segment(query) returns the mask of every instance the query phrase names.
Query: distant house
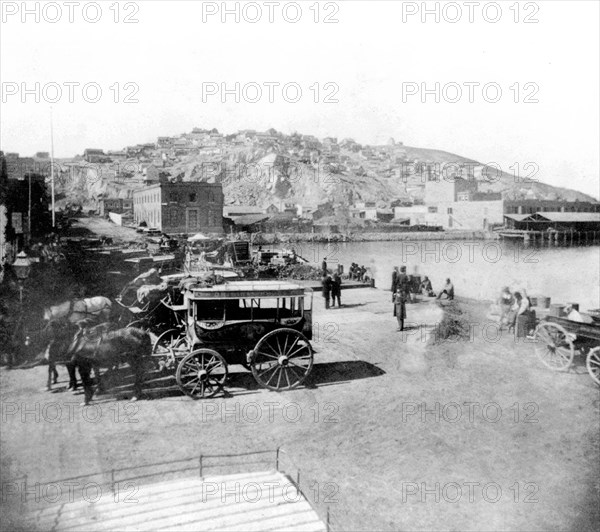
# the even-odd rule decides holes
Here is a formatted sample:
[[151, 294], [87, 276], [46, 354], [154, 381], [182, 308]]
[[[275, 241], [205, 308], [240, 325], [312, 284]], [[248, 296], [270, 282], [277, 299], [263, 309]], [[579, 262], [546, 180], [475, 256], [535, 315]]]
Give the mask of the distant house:
[[168, 180], [171, 175], [169, 169], [162, 167], [162, 165], [158, 166], [154, 164], [151, 164], [145, 168], [145, 178], [144, 180], [146, 184], [155, 184], [155, 183], [168, 181]]
[[279, 208], [276, 205], [272, 204], [266, 208], [264, 212], [268, 214], [276, 214], [280, 212]]
[[297, 216], [304, 219], [311, 220], [313, 219], [313, 215], [317, 208], [313, 206], [309, 206], [297, 205]]
[[118, 214], [126, 214], [133, 215], [133, 199], [111, 198], [104, 198], [99, 201], [99, 212], [100, 216], [108, 216], [108, 213], [111, 212]]
[[34, 158], [28, 157], [21, 157], [17, 154], [8, 154], [12, 157], [6, 157], [6, 162], [7, 178], [10, 180], [14, 179], [19, 180], [23, 180], [27, 174], [38, 173], [40, 170], [40, 164], [35, 162]]
[[168, 148], [172, 146], [174, 141], [175, 140], [171, 137], [158, 137], [157, 140], [156, 144], [156, 148]]
[[89, 163], [100, 163], [104, 162], [110, 158], [105, 154], [103, 150], [99, 149], [85, 149], [83, 156], [84, 160]]
[[108, 151], [108, 155], [111, 160], [123, 160], [127, 158], [127, 154], [126, 151], [122, 150], [111, 150], [113, 151]]
[[42, 159], [49, 159], [50, 157], [49, 152], [37, 152], [36, 151], [35, 158]]
[[376, 218], [378, 221], [385, 222], [391, 222], [394, 217], [394, 213], [393, 209], [377, 209], [376, 212]]

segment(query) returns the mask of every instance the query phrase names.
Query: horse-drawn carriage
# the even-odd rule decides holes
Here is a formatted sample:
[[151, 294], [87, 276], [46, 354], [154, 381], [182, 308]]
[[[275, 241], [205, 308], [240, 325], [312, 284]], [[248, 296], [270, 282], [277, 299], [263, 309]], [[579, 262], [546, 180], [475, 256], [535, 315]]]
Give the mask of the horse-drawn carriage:
[[175, 371], [178, 387], [191, 398], [202, 398], [214, 396], [223, 388], [228, 376], [228, 365], [239, 364], [249, 369], [260, 386], [275, 390], [291, 389], [302, 383], [310, 373], [313, 363], [313, 350], [309, 341], [312, 336], [312, 291], [296, 284], [271, 281], [239, 281], [209, 286], [190, 284], [183, 292], [183, 303], [169, 307], [181, 325], [163, 333], [154, 344], [153, 353], [161, 369]]
[[572, 366], [575, 355], [586, 355], [586, 368], [591, 377], [596, 383], [600, 385], [600, 320], [594, 319], [592, 323], [584, 323], [573, 321], [563, 317], [546, 316], [538, 325], [535, 331], [535, 352], [545, 366], [555, 371], [566, 371]]

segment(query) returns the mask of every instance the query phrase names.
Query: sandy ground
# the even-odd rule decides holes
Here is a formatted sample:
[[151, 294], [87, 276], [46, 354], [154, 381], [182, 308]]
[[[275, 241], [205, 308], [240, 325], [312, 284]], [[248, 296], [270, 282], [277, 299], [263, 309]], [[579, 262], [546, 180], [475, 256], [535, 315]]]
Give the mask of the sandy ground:
[[136, 232], [134, 228], [121, 226], [115, 224], [109, 220], [99, 217], [78, 217], [74, 222], [73, 226], [64, 232], [64, 236], [87, 236], [91, 238], [97, 238], [100, 236], [105, 236], [112, 239], [116, 242], [144, 242], [144, 235]]
[[[553, 373], [539, 363], [530, 344], [518, 343], [506, 334], [496, 339], [493, 326], [482, 335], [485, 306], [463, 302], [473, 323], [473, 340], [430, 346], [431, 328], [442, 319], [442, 311], [433, 301], [408, 305], [409, 331], [397, 333], [388, 291], [361, 289], [342, 292], [345, 308], [324, 310], [321, 298], [315, 293], [315, 366], [309, 383], [300, 389], [280, 394], [259, 389], [244, 368], [233, 367], [227, 396], [196, 402], [176, 392], [149, 389], [149, 398], [132, 405], [109, 394], [99, 396], [93, 411], [77, 406], [81, 398], [61, 391], [52, 395], [43, 391], [47, 369], [0, 371], [2, 410], [2, 483], [26, 473], [30, 484], [133, 465], [212, 453], [231, 453], [283, 447], [300, 467], [309, 499], [328, 502], [335, 524], [346, 530], [595, 530], [599, 517], [599, 391], [580, 364], [570, 373]], [[7, 527], [9, 513], [4, 516], [3, 530]], [[62, 387], [67, 373], [61, 369]]]

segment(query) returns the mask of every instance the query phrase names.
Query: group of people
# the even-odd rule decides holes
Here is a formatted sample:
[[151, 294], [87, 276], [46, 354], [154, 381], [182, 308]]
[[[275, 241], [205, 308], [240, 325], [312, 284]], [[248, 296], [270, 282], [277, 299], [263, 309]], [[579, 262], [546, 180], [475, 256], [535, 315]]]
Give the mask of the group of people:
[[[430, 280], [426, 275], [417, 286], [413, 284], [416, 282], [406, 274], [406, 266], [398, 267], [396, 266], [392, 274], [392, 283], [391, 287], [392, 297], [392, 301], [394, 305], [393, 314], [396, 318], [398, 323], [398, 331], [404, 331], [404, 322], [406, 318], [406, 302], [416, 302], [415, 292], [428, 297], [435, 297]], [[443, 288], [438, 294], [437, 299], [441, 299], [443, 295], [449, 300], [454, 300], [454, 287], [450, 279], [448, 278]]]
[[341, 307], [341, 288], [342, 280], [338, 270], [332, 276], [326, 271], [324, 271], [322, 279], [322, 293], [325, 303], [325, 308], [328, 309], [335, 306], [337, 300], [338, 308]]
[[363, 265], [360, 266], [356, 263], [352, 263], [349, 269], [348, 275], [350, 280], [355, 280], [363, 282], [368, 281], [367, 275], [367, 268]]
[[510, 288], [506, 286], [502, 290], [498, 302], [500, 313], [499, 323], [500, 329], [507, 327], [509, 331], [516, 329], [516, 333], [518, 337], [528, 336], [535, 327], [535, 312], [532, 308], [531, 301], [524, 288], [519, 291], [511, 292]]

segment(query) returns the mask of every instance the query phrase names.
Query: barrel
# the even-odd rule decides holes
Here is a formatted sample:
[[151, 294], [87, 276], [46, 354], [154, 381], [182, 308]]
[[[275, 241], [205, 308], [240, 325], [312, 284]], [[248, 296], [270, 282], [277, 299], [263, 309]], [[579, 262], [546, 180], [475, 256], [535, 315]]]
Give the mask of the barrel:
[[570, 302], [571, 303], [567, 303], [567, 305], [571, 305], [574, 310], [579, 311], [579, 305], [578, 303]]

